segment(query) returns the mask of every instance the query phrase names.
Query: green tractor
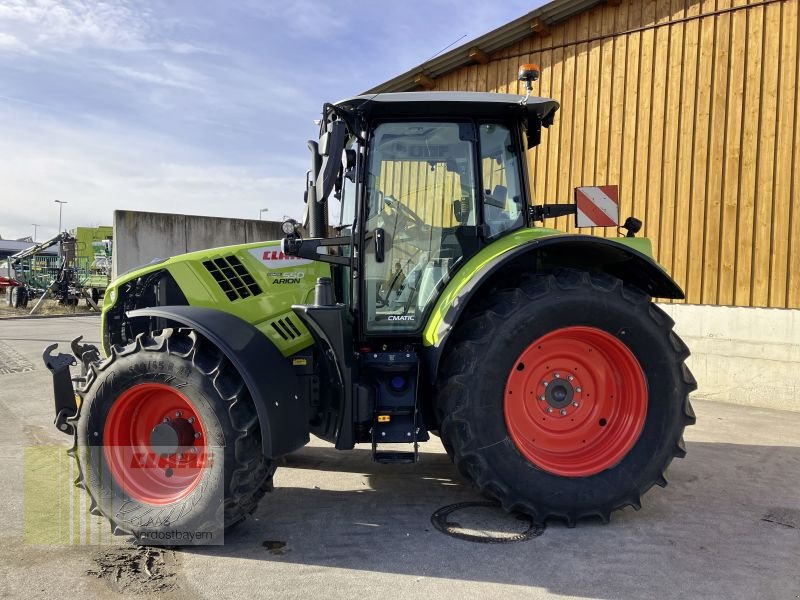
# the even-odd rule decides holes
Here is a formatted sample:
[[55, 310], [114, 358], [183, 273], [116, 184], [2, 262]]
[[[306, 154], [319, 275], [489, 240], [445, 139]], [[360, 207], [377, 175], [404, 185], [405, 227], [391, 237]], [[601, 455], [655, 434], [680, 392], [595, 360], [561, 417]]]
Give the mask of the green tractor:
[[[695, 420], [687, 396], [697, 385], [684, 363], [689, 352], [652, 298], [683, 298], [682, 290], [652, 258], [650, 240], [633, 236], [642, 224], [628, 218], [626, 235], [615, 239], [563, 233], [536, 224], [552, 216], [576, 214], [578, 226], [613, 220], [613, 189], [590, 188], [573, 204], [532, 204], [525, 155], [540, 142], [541, 128], [551, 126], [559, 104], [554, 100], [492, 93], [420, 92], [361, 96], [323, 106], [319, 140], [309, 142], [312, 165], [307, 177], [305, 228], [287, 220], [282, 240], [210, 249], [177, 256], [121, 276], [108, 287], [102, 310], [103, 351], [75, 340], [70, 354], [43, 353], [54, 379], [56, 427], [74, 438], [80, 474], [77, 484], [91, 495], [92, 512], [106, 516], [115, 531], [154, 541], [175, 528], [221, 530], [244, 519], [269, 489], [279, 458], [308, 444], [311, 433], [345, 451], [368, 443], [378, 463], [416, 463], [419, 443], [436, 434], [463, 477], [508, 511], [521, 511], [540, 523], [557, 518], [572, 526], [584, 516], [608, 520], [611, 512], [627, 505], [639, 509], [641, 496], [655, 484], [665, 485], [664, 471], [675, 456], [685, 455], [682, 433]], [[328, 225], [329, 201], [338, 199], [338, 225]], [[82, 376], [71, 379], [69, 366], [81, 362]], [[581, 198], [606, 193], [602, 198], [581, 208]], [[538, 74], [527, 68], [520, 78], [528, 82]]]

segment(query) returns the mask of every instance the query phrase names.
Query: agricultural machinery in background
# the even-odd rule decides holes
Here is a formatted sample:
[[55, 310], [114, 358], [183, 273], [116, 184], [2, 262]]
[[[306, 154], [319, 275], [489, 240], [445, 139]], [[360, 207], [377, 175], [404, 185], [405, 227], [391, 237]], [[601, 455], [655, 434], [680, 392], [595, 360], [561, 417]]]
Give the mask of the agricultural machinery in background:
[[[579, 226], [617, 226], [615, 189], [604, 187], [578, 189], [575, 204], [535, 204], [525, 158], [555, 117], [559, 104], [551, 99], [489, 93], [419, 92], [360, 96], [324, 106], [318, 139], [310, 142], [311, 166], [307, 176], [305, 228], [286, 220], [283, 239], [186, 253], [123, 275], [108, 287], [103, 308], [101, 349], [74, 340], [71, 354], [53, 354], [56, 343], [45, 349], [44, 360], [53, 373], [57, 428], [74, 438], [80, 485], [90, 494], [92, 512], [106, 516], [115, 532], [130, 534], [149, 544], [174, 528], [222, 530], [251, 514], [270, 487], [279, 458], [305, 445], [312, 434], [345, 451], [367, 443], [378, 463], [417, 463], [419, 443], [436, 434], [463, 477], [508, 511], [522, 511], [538, 522], [559, 518], [571, 526], [584, 517], [608, 521], [611, 512], [626, 506], [639, 508], [642, 495], [654, 485], [666, 485], [664, 472], [674, 457], [684, 456], [683, 430], [695, 421], [688, 397], [696, 383], [683, 362], [690, 354], [653, 298], [683, 298], [682, 291], [652, 256], [650, 240], [634, 236], [641, 224], [629, 218], [626, 235], [614, 238], [564, 233], [541, 225], [542, 220], [571, 213]], [[329, 238], [328, 204], [339, 200], [339, 220]], [[538, 68], [524, 65], [519, 78], [528, 84], [538, 76]], [[71, 382], [69, 366], [81, 363], [82, 376]]]
[[[87, 254], [86, 249], [80, 248], [77, 238], [72, 234], [65, 231], [46, 241], [36, 244], [9, 257], [7, 263], [9, 286], [7, 292], [8, 304], [15, 308], [26, 308], [29, 301], [46, 296], [56, 299], [61, 306], [76, 306], [81, 296], [85, 298], [88, 305], [96, 307], [110, 280], [111, 241], [107, 239], [93, 244], [91, 260]], [[59, 255], [55, 256], [42, 254], [45, 250], [59, 245]]]

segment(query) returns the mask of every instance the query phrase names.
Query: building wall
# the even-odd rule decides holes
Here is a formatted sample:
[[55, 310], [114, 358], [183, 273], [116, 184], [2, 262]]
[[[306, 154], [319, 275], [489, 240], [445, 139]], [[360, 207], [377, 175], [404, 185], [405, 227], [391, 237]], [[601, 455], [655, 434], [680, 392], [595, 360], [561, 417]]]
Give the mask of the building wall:
[[731, 307], [706, 305], [662, 304], [661, 306], [675, 322], [675, 330], [691, 349], [691, 354], [686, 363], [698, 381], [697, 395], [703, 398], [782, 410], [800, 411], [800, 310]]
[[[652, 238], [657, 258], [686, 290], [688, 303], [800, 309], [800, 141], [798, 0], [625, 0], [598, 6], [551, 28], [547, 35], [534, 35], [493, 55], [489, 64], [466, 67], [435, 79], [436, 89], [523, 93], [515, 77], [520, 63], [540, 63], [541, 79], [534, 84], [534, 94], [554, 97], [563, 104], [552, 127], [543, 132], [542, 144], [527, 156], [537, 201], [569, 202], [575, 185], [620, 184], [621, 216], [634, 215], [644, 220], [644, 234]], [[574, 230], [566, 216], [556, 221], [558, 228]], [[616, 235], [613, 230], [600, 230], [597, 235]]]
[[264, 240], [279, 240], [283, 235], [278, 222], [187, 215], [118, 210], [114, 212], [113, 251], [113, 267], [112, 278], [140, 266], [146, 265], [155, 259], [160, 259], [198, 250], [228, 245], [248, 243]]

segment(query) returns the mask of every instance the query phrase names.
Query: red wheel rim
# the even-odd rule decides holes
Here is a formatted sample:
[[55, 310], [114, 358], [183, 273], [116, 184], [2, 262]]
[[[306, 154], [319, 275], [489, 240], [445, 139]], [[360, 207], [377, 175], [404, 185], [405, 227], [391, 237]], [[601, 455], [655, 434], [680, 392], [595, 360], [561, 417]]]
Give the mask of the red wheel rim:
[[648, 391], [645, 376], [636, 358], [625, 344], [607, 332], [592, 327], [576, 326], [556, 330], [540, 338], [527, 347], [514, 363], [506, 383], [504, 403], [506, 425], [510, 436], [522, 454], [531, 462], [546, 471], [560, 476], [579, 477], [594, 475], [618, 464], [636, 443], [644, 426], [647, 410]]
[[[112, 475], [129, 497], [140, 502], [155, 505], [169, 504], [184, 498], [198, 485], [208, 460], [206, 431], [194, 405], [186, 396], [176, 389], [161, 383], [145, 383], [135, 385], [121, 394], [111, 407], [104, 428], [104, 453]], [[177, 441], [172, 445], [153, 445], [158, 441], [173, 435]], [[153, 437], [157, 427], [163, 437]]]

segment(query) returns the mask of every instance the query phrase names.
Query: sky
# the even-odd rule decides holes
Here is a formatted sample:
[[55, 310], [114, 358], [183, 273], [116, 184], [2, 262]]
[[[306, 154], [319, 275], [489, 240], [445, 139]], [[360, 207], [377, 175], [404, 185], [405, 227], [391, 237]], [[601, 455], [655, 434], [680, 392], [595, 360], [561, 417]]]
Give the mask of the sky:
[[354, 0], [228, 0], [99, 1], [85, 0], [0, 0], [0, 236], [9, 239], [32, 235], [36, 222], [39, 241], [56, 235], [58, 228], [58, 200], [64, 200], [62, 229], [110, 224], [115, 208], [257, 219], [265, 207], [263, 218], [275, 220], [303, 215], [302, 194], [309, 160], [306, 140], [317, 136], [315, 124], [323, 103], [349, 97], [415, 67], [463, 36], [456, 47], [544, 4], [539, 0], [406, 0], [389, 2]]

